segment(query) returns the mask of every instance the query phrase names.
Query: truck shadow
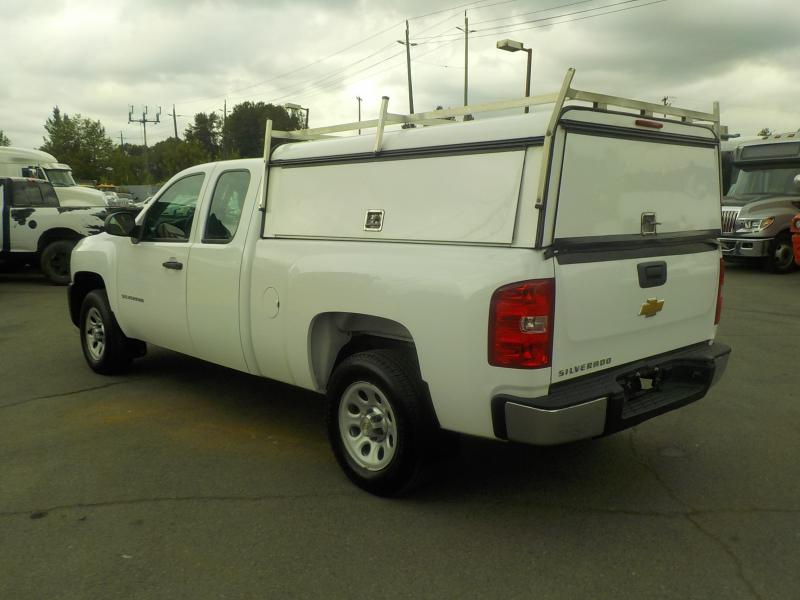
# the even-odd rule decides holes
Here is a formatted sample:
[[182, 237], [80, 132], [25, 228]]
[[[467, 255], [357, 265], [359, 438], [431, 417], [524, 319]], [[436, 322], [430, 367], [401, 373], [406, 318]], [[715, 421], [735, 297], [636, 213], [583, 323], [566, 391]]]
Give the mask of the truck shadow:
[[[449, 453], [438, 462], [428, 483], [409, 497], [410, 501], [436, 504], [440, 502], [484, 498], [496, 500], [535, 495], [540, 501], [560, 505], [562, 496], [574, 496], [576, 490], [601, 497], [613, 490], [624, 495], [626, 487], [637, 484], [632, 480], [632, 470], [643, 471], [633, 455], [626, 433], [607, 438], [545, 448], [460, 436]], [[331, 475], [327, 485], [358, 493], [339, 470], [329, 449], [325, 428], [324, 396], [277, 382], [256, 377], [157, 348], [152, 348], [147, 357], [135, 363], [130, 375], [135, 380], [149, 380], [160, 388], [180, 385], [185, 401], [177, 401], [166, 392], [163, 399], [189, 418], [215, 425], [225, 437], [226, 448], [253, 447], [253, 435], [260, 440], [272, 439], [278, 436], [316, 449], [314, 460], [328, 460]], [[289, 455], [284, 460], [297, 462], [293, 469], [300, 478], [310, 472], [302, 463], [309, 455]], [[259, 455], [251, 452], [242, 460], [259, 460]], [[262, 451], [270, 452], [266, 444]]]

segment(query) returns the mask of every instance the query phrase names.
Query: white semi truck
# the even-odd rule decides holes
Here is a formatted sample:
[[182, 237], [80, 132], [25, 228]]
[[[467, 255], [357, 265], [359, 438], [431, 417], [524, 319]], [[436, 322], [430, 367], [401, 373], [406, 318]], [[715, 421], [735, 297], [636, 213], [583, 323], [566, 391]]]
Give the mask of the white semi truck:
[[48, 153], [38, 150], [14, 147], [0, 147], [0, 177], [27, 177], [40, 179], [48, 181], [52, 184], [58, 198], [60, 206], [65, 207], [93, 206], [102, 207], [107, 205], [105, 195], [98, 190], [77, 185], [72, 176], [72, 171], [69, 165], [59, 163], [55, 157]]
[[[607, 435], [702, 398], [724, 372], [730, 348], [714, 341], [721, 308], [719, 111], [704, 113], [575, 90], [570, 69], [560, 91], [546, 96], [404, 116], [389, 114], [385, 98], [378, 120], [295, 132], [275, 132], [268, 121], [264, 157], [194, 166], [173, 177], [138, 217], [123, 211], [107, 217], [106, 233], [81, 241], [73, 253], [69, 307], [88, 366], [101, 374], [119, 373], [151, 343], [245, 372], [293, 384], [327, 395], [327, 427], [334, 455], [351, 481], [374, 494], [393, 495], [412, 488], [453, 432], [544, 445]], [[453, 123], [450, 116], [551, 104], [549, 111]], [[371, 127], [375, 134], [335, 138], [335, 133]], [[392, 122], [417, 126], [397, 131], [384, 131]], [[272, 138], [301, 141], [271, 149]]]

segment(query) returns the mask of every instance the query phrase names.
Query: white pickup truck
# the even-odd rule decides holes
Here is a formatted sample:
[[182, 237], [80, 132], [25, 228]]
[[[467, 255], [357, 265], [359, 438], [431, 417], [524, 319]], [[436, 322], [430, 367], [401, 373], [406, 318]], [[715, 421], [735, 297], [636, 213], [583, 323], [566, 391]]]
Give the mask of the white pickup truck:
[[[107, 218], [105, 234], [82, 241], [73, 253], [70, 310], [88, 365], [99, 373], [119, 373], [148, 342], [245, 372], [327, 394], [327, 427], [334, 454], [350, 480], [370, 492], [388, 496], [410, 489], [453, 432], [543, 445], [607, 435], [703, 397], [724, 371], [730, 349], [714, 341], [721, 305], [719, 112], [703, 113], [574, 90], [571, 69], [557, 94], [407, 116], [388, 113], [384, 99], [378, 120], [293, 132], [273, 132], [267, 123], [264, 158], [221, 162], [189, 168], [172, 178], [137, 218], [122, 211]], [[453, 123], [450, 116], [555, 103], [552, 111]], [[344, 137], [331, 134], [371, 126], [376, 134]], [[384, 132], [385, 125], [410, 122], [418, 127]], [[276, 137], [306, 141], [270, 148]]]
[[89, 206], [78, 207], [72, 206], [66, 207], [61, 204], [50, 182], [38, 179], [15, 177], [0, 177], [0, 266], [29, 263], [39, 264], [43, 273], [53, 284], [64, 285], [70, 283], [70, 252], [79, 239], [102, 232], [107, 212], [104, 208]]

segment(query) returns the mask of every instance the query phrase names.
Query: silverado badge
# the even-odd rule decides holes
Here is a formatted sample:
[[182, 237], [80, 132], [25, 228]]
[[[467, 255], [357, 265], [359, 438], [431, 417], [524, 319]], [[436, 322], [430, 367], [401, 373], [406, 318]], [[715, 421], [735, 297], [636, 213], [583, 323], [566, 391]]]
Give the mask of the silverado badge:
[[664, 304], [665, 300], [659, 300], [656, 298], [648, 298], [642, 305], [638, 316], [644, 316], [647, 318], [655, 316], [659, 312], [663, 309]]

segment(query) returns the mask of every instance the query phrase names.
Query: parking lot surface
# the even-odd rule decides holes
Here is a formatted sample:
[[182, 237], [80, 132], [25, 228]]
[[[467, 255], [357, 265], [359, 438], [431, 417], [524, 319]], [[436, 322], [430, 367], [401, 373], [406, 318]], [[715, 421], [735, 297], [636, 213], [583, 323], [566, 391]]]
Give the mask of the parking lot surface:
[[729, 266], [719, 340], [734, 347], [727, 374], [704, 400], [608, 438], [544, 449], [467, 438], [433, 484], [402, 500], [377, 499], [354, 488], [337, 468], [325, 438], [321, 397], [153, 347], [125, 376], [109, 378], [94, 374], [83, 362], [76, 330], [67, 317], [65, 289], [49, 286], [37, 273], [0, 273], [0, 598], [269, 598], [273, 597], [380, 598], [798, 598], [800, 585], [800, 273], [774, 277], [748, 267]]

